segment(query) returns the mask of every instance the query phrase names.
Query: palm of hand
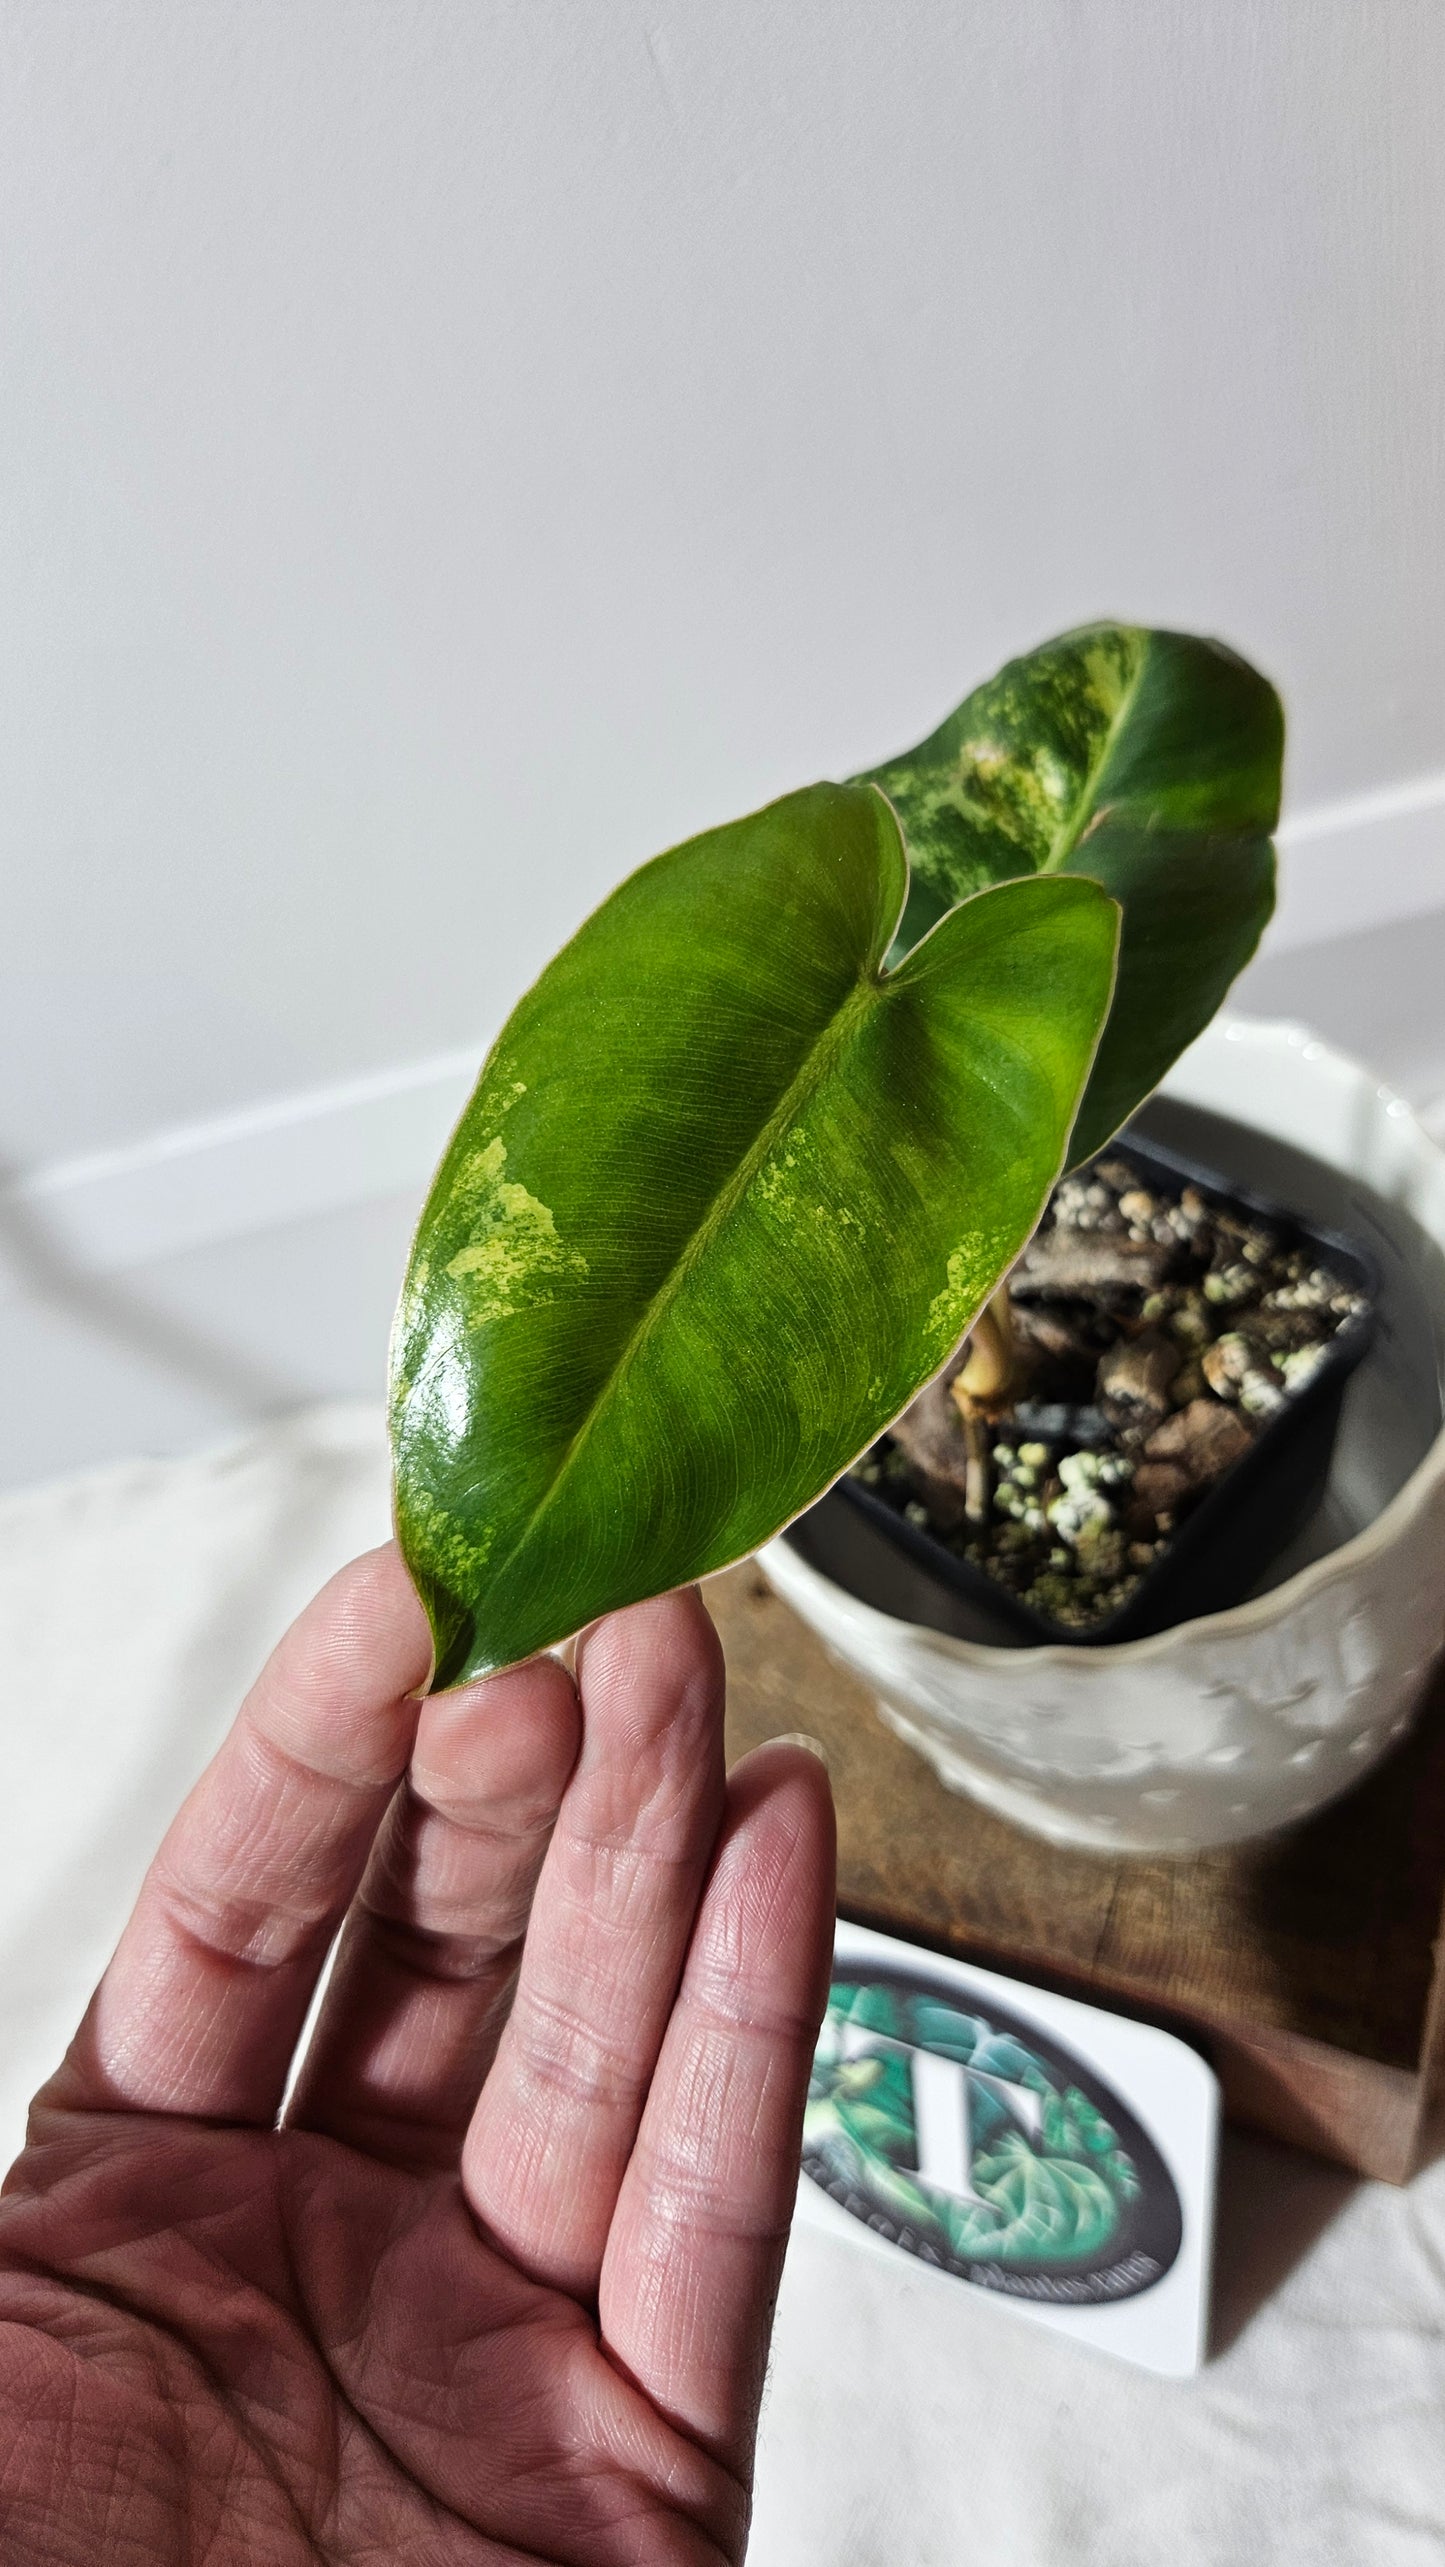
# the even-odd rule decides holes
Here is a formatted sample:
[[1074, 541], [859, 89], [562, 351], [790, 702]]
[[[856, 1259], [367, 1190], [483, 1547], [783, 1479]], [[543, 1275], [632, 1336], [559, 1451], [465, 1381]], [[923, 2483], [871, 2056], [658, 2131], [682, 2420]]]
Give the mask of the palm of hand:
[[274, 2567], [375, 2554], [454, 2567], [518, 2556], [568, 2562], [717, 2560], [739, 2555], [746, 2505], [740, 2483], [668, 2422], [607, 2360], [590, 2313], [481, 2244], [455, 2178], [381, 2167], [335, 2141], [303, 2133], [242, 2133], [119, 2117], [52, 2143], [66, 2161], [43, 2170], [54, 2190], [10, 2243], [31, 2264], [27, 2289], [8, 2293], [12, 2318], [23, 2309], [32, 2333], [11, 2383], [31, 2417], [53, 2422], [44, 2471], [92, 2490], [89, 2558], [131, 2557], [114, 2542], [116, 2490], [126, 2490], [125, 2537], [149, 2567], [241, 2560]]
[[[386, 1662], [366, 1720], [337, 1720], [334, 1666], [309, 1707], [311, 1762], [281, 1715], [309, 1693], [294, 1664], [317, 1640], [303, 1619], [173, 1830], [66, 2064], [40, 2098], [0, 2214], [0, 2515], [14, 2560], [184, 2567], [376, 2559], [673, 2567], [740, 2559], [746, 2534], [751, 2445], [830, 1919], [826, 1795], [812, 1760], [769, 1749], [737, 1772], [724, 1807], [717, 1763], [718, 1672], [696, 1605], [677, 1598], [594, 1634], [582, 1669], [583, 1749], [571, 1680], [545, 1660], [463, 1698], [408, 1705]], [[389, 1553], [347, 1574], [346, 1601], [375, 1681], [378, 1610], [405, 1667], [418, 1638]], [[274, 2118], [304, 2009], [337, 1915], [355, 1897], [285, 2125]], [[381, 1693], [412, 1765], [402, 1787], [374, 1754]], [[619, 1728], [630, 1725], [631, 1767], [620, 1785]], [[332, 1590], [311, 1612], [335, 1638]]]

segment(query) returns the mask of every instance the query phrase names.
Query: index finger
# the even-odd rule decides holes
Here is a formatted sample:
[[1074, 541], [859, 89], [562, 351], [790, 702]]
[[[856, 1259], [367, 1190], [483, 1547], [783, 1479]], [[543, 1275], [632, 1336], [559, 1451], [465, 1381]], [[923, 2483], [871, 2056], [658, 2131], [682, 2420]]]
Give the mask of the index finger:
[[272, 1655], [221, 1747], [173, 1821], [64, 2065], [36, 2102], [73, 2110], [132, 2109], [265, 2124], [275, 2118], [305, 2015], [337, 1924], [353, 1895], [378, 1825], [409, 1759], [432, 1655], [425, 1617], [395, 1546], [389, 1544], [340, 1570], [294, 1624]]

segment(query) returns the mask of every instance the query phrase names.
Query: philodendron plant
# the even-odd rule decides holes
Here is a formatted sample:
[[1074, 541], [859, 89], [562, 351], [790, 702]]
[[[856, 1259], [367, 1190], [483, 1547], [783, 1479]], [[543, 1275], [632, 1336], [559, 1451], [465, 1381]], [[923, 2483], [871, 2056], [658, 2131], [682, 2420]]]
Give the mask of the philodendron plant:
[[976, 691], [919, 748], [849, 783], [814, 785], [646, 863], [601, 905], [524, 996], [495, 1045], [440, 1167], [417, 1232], [394, 1335], [392, 1409], [397, 1529], [434, 1632], [438, 1686], [470, 1680], [560, 1641], [598, 1614], [736, 1562], [812, 1503], [895, 1419], [973, 1328], [1037, 1224], [1060, 1172], [1097, 1152], [1208, 1021], [1270, 916], [1283, 725], [1273, 688], [1229, 650], [1183, 636], [1101, 624], [1048, 644]]

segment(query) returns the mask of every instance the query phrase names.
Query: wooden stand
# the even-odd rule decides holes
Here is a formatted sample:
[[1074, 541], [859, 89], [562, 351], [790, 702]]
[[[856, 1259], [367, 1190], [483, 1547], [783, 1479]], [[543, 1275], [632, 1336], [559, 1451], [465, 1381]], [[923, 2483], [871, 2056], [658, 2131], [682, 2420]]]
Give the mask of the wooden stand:
[[1183, 1860], [1116, 1859], [1052, 1848], [943, 1787], [922, 1759], [884, 1727], [864, 1686], [838, 1667], [750, 1564], [708, 1582], [708, 1602], [723, 1636], [729, 1670], [729, 1755], [735, 1756], [772, 1735], [801, 1728], [817, 1736], [829, 1755], [839, 1819], [839, 1909], [849, 1919], [1165, 2025], [1194, 2040], [1216, 2067], [1230, 2115], [1362, 2173], [1401, 2183], [1434, 2144], [1432, 2121], [1445, 2051], [1445, 1978], [1440, 1941], [1445, 1878], [1445, 1682], [1438, 1678], [1409, 1740], [1367, 1783], [1314, 1822], [1266, 1844]]

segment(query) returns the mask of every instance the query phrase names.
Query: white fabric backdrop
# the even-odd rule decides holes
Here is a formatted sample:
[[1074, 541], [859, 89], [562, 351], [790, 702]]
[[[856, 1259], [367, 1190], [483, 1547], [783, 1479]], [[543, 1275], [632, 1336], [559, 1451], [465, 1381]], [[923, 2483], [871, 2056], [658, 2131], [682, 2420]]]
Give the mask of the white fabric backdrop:
[[[1011, 2322], [1008, 2312], [926, 2272], [899, 2271], [809, 2231], [796, 2235], [782, 2293], [760, 2460], [754, 2567], [1137, 2567], [1441, 2567], [1445, 2535], [1445, 2162], [1403, 2193], [1358, 2184], [1293, 2153], [1233, 2136], [1226, 2145], [1221, 2206], [1216, 2358], [1196, 2383], [1165, 2384]], [[181, 1793], [212, 1750], [269, 1644], [332, 1567], [386, 1533], [386, 1460], [374, 1411], [314, 1412], [219, 1455], [125, 1466], [0, 1500], [0, 2155], [18, 2146], [26, 2097], [55, 2059], [108, 1952], [149, 1853]]]

